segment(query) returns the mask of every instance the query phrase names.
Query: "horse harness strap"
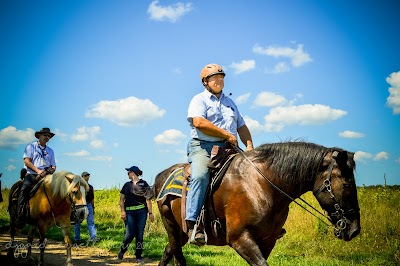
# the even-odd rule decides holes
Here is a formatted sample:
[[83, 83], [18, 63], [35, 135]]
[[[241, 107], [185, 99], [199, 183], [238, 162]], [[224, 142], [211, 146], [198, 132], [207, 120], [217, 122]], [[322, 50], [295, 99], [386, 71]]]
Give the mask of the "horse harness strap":
[[[250, 164], [264, 179], [268, 181], [270, 185], [290, 199], [293, 202], [311, 214], [324, 223], [329, 227], [331, 226], [331, 225], [327, 223], [313, 213], [308, 210], [303, 206], [300, 204], [292, 197], [286, 193], [277, 186], [262, 173], [259, 169], [245, 154], [240, 148], [235, 146], [236, 151], [242, 155], [244, 159], [250, 163]], [[299, 198], [300, 200], [310, 207], [315, 211], [324, 217], [325, 217], [329, 220], [330, 220], [329, 216], [328, 218], [322, 213], [300, 197]], [[330, 178], [331, 172], [336, 159], [332, 158], [332, 163], [331, 161], [330, 169], [331, 169], [328, 175], [328, 178]], [[338, 151], [334, 151], [334, 152], [337, 156]]]
[[[337, 211], [328, 215], [331, 216], [338, 218], [339, 220], [336, 222], [334, 232], [336, 236], [340, 236], [342, 232], [346, 227], [347, 222], [347, 218], [344, 216], [345, 212], [340, 206], [333, 193], [331, 183], [331, 176], [334, 164], [336, 162], [337, 154], [338, 156], [338, 151], [334, 151], [332, 154], [332, 161], [330, 165], [328, 170], [328, 174], [322, 185], [317, 191], [313, 192], [315, 196], [322, 192], [326, 189], [326, 191], [330, 194], [330, 198], [334, 201], [334, 208]], [[331, 220], [329, 216], [328, 218], [330, 220]]]

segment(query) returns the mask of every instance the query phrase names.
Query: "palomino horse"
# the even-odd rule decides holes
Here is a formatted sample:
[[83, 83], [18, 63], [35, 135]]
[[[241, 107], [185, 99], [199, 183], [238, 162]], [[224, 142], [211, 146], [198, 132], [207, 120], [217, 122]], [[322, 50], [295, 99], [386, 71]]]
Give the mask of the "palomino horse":
[[[72, 243], [70, 237], [70, 233], [71, 217], [77, 222], [86, 218], [88, 213], [86, 205], [86, 192], [89, 188], [87, 183], [81, 176], [65, 171], [61, 171], [46, 176], [36, 192], [29, 201], [30, 215], [27, 223], [31, 225], [28, 236], [27, 254], [28, 260], [33, 260], [31, 253], [31, 248], [35, 229], [38, 228], [40, 239], [39, 247], [40, 249], [40, 257], [38, 265], [44, 265], [45, 235], [47, 229], [55, 225], [60, 228], [63, 234], [66, 247], [67, 257], [67, 265], [72, 266], [71, 249]], [[15, 190], [19, 187], [22, 181], [18, 181], [11, 189], [9, 199], [10, 229], [10, 238], [8, 255], [13, 257], [15, 248], [14, 239], [16, 232], [15, 223], [17, 211]]]
[[[212, 196], [217, 224], [221, 228], [218, 233], [213, 235], [208, 214], [205, 215], [205, 230], [208, 236], [208, 245], [229, 245], [250, 265], [267, 265], [266, 261], [276, 242], [284, 231], [283, 226], [287, 218], [289, 210], [289, 205], [292, 201], [308, 191], [312, 190], [321, 207], [329, 214], [328, 218], [335, 227], [335, 235], [340, 239], [349, 241], [360, 233], [360, 218], [356, 186], [353, 172], [355, 169], [354, 154], [338, 148], [326, 148], [315, 144], [302, 142], [283, 142], [285, 143], [265, 144], [249, 152], [236, 155], [224, 176], [219, 186]], [[158, 206], [169, 240], [159, 265], [167, 265], [170, 260], [174, 258], [175, 265], [186, 265], [186, 261], [181, 248], [189, 239], [182, 229], [181, 206], [181, 198], [176, 196], [168, 195], [158, 202]], [[176, 164], [158, 174], [156, 178], [154, 187], [156, 196], [172, 171], [188, 164]]]

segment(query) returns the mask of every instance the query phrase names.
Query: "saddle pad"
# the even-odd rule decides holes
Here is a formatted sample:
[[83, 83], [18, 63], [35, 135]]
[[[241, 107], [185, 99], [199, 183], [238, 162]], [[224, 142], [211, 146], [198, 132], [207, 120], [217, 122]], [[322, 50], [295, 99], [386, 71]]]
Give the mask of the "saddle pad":
[[[161, 200], [164, 196], [169, 195], [174, 195], [180, 197], [182, 197], [182, 191], [184, 179], [184, 176], [183, 167], [181, 167], [172, 172], [169, 176], [165, 182], [156, 199], [156, 201], [157, 201]], [[188, 191], [189, 189], [190, 188], [185, 189]]]

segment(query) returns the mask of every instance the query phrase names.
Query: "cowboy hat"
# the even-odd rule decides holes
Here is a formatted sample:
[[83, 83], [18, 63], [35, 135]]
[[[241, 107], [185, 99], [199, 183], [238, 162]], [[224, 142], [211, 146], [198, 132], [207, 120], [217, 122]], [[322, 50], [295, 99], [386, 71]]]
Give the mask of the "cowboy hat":
[[46, 133], [48, 133], [52, 136], [49, 138], [52, 138], [55, 134], [51, 132], [49, 128], [41, 128], [40, 131], [35, 132], [35, 136], [38, 140], [40, 136], [40, 135]]

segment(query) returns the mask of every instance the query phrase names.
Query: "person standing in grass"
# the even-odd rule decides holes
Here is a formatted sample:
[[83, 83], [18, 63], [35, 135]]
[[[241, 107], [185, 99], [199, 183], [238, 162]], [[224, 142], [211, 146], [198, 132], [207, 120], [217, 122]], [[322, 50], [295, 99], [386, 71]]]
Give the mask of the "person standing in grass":
[[118, 259], [122, 260], [124, 255], [133, 239], [136, 238], [136, 249], [135, 254], [137, 263], [143, 264], [142, 251], [143, 253], [143, 241], [144, 233], [147, 217], [149, 217], [152, 223], [154, 220], [154, 216], [152, 212], [152, 204], [150, 199], [153, 196], [151, 188], [146, 181], [140, 178], [143, 173], [136, 165], [129, 168], [125, 168], [128, 172], [128, 177], [130, 181], [125, 183], [120, 192], [120, 200], [121, 218], [125, 224], [126, 233], [118, 255]]
[[[83, 179], [87, 182], [89, 186], [89, 190], [86, 194], [86, 200], [88, 211], [87, 221], [87, 225], [89, 233], [90, 238], [89, 241], [94, 242], [100, 241], [100, 238], [97, 237], [97, 232], [95, 223], [94, 218], [95, 211], [94, 196], [94, 191], [93, 186], [89, 184], [90, 174], [86, 171], [81, 174], [81, 175]], [[81, 240], [80, 235], [81, 223], [76, 223], [74, 226], [74, 234], [75, 242], [80, 245]]]

